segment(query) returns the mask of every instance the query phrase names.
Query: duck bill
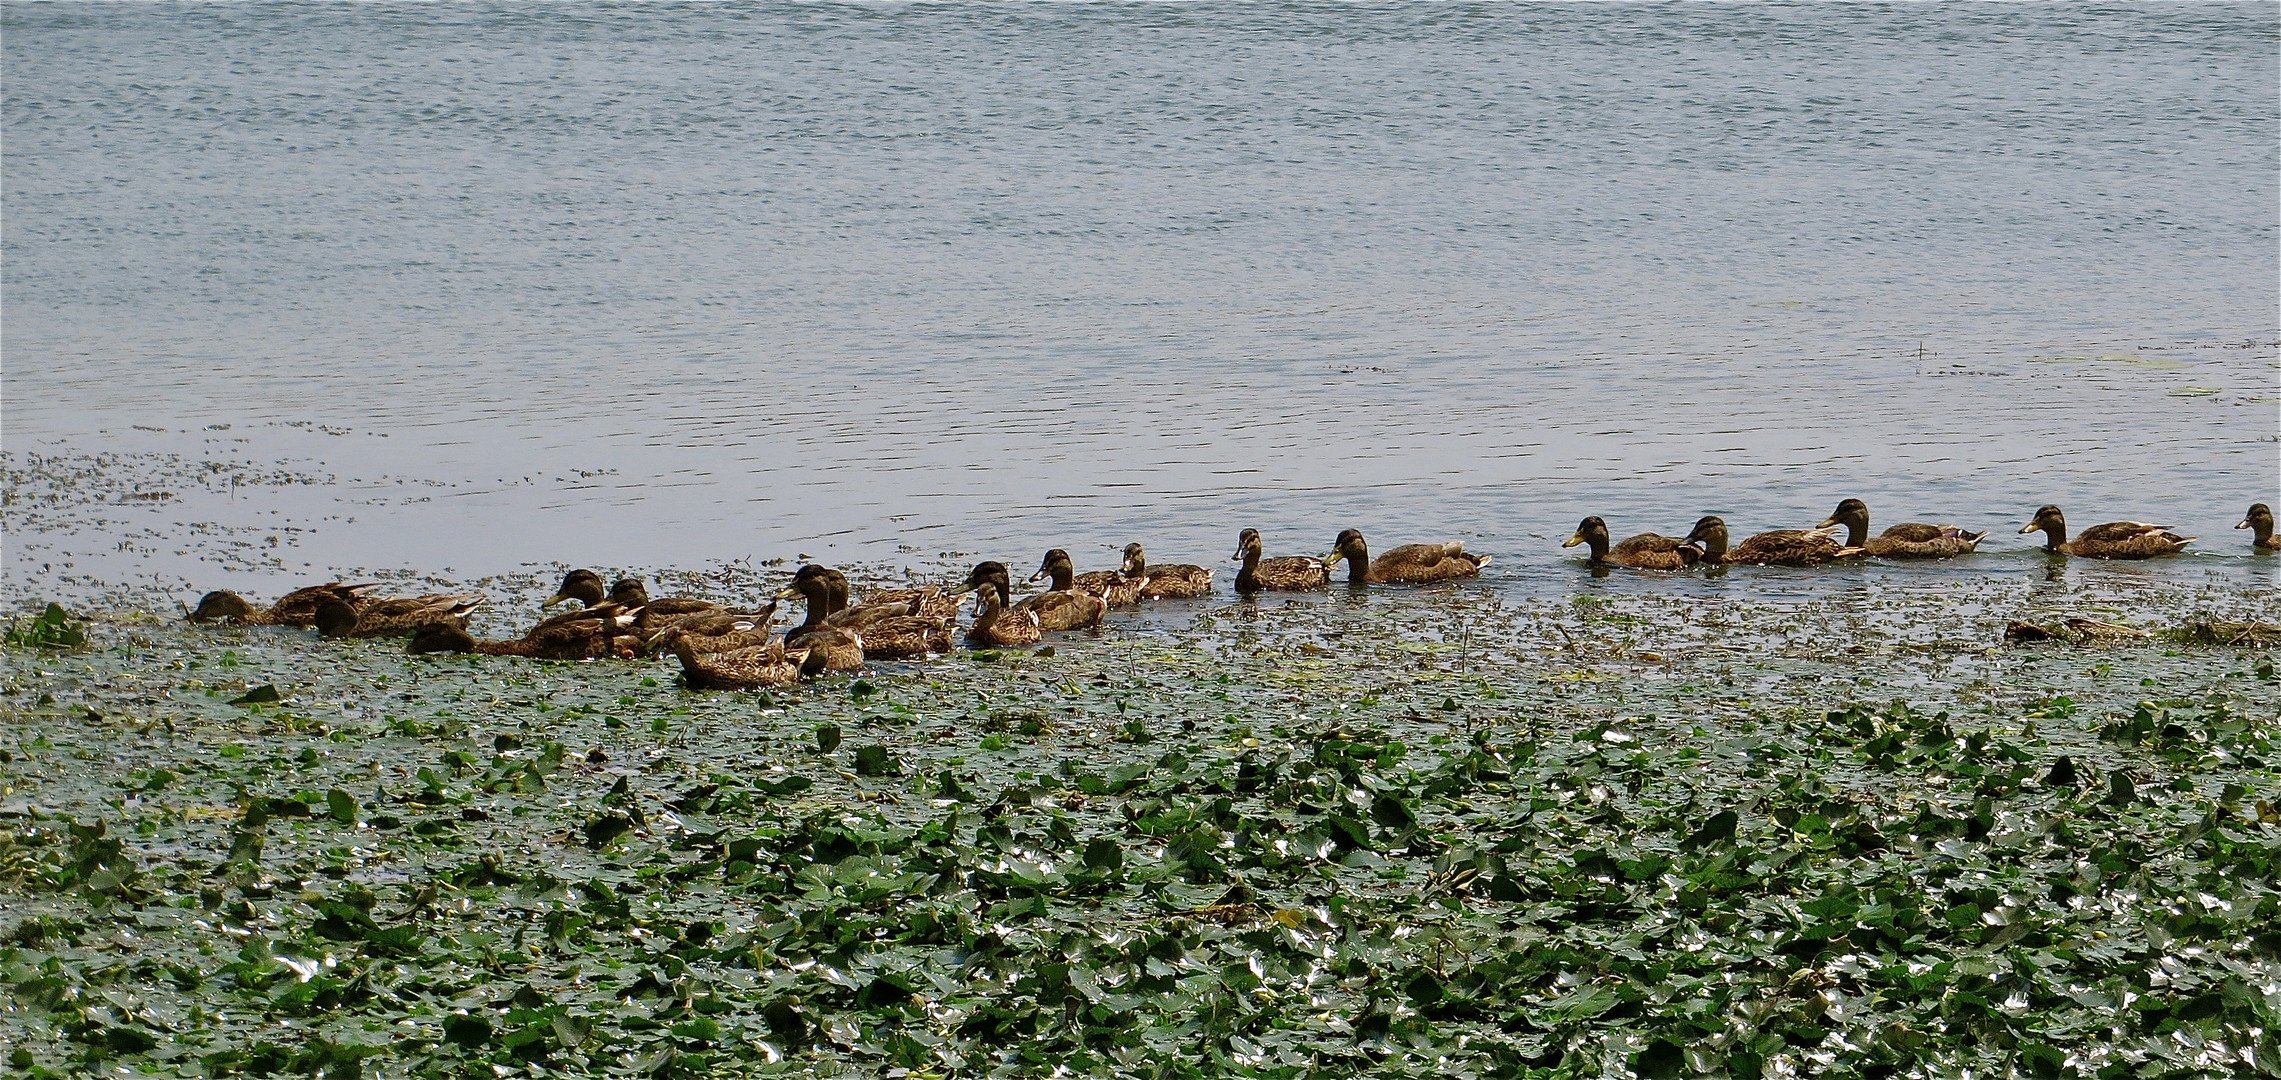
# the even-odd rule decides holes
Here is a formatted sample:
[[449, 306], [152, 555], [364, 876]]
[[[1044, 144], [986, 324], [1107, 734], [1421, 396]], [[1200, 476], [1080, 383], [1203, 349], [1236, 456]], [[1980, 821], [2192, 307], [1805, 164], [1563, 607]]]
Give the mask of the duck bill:
[[776, 601], [780, 601], [794, 598], [800, 595], [797, 589], [787, 586], [774, 596]]
[[1833, 517], [1823, 520], [1813, 527], [1817, 529], [1828, 528], [1839, 524], [1839, 520]]
[[542, 603], [542, 610], [548, 610], [557, 604], [573, 599], [562, 593], [558, 593], [548, 599]]
[[2037, 530], [2040, 525], [2036, 522], [2032, 521], [2018, 529], [2018, 534], [2026, 534]]
[[2237, 530], [2253, 528], [2253, 524], [2251, 520], [2245, 519], [2234, 527]]
[[1580, 531], [1574, 535], [1561, 545], [1564, 549], [1574, 547], [1586, 543], [1586, 539]]

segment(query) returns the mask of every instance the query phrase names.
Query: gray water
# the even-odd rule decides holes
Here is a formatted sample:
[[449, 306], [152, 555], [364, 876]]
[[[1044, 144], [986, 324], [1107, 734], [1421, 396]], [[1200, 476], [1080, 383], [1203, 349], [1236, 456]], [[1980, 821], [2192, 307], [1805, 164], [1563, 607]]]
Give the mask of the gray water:
[[[262, 594], [351, 567], [473, 576], [540, 564], [691, 568], [799, 556], [842, 562], [995, 556], [1026, 569], [1051, 545], [1096, 568], [1136, 538], [1160, 561], [1224, 562], [1239, 528], [1261, 527], [1273, 553], [1320, 553], [1348, 525], [1386, 544], [1453, 537], [1495, 557], [1486, 580], [1521, 595], [1560, 595], [1584, 580], [1559, 544], [1590, 513], [1623, 535], [1722, 513], [1739, 533], [1815, 523], [1845, 496], [1867, 499], [1880, 523], [1928, 519], [1996, 530], [1980, 558], [1937, 566], [1731, 576], [1717, 587], [1811, 592], [1827, 580], [2043, 573], [2016, 528], [2048, 501], [2077, 523], [2159, 519], [2201, 536], [2191, 557], [2066, 572], [2272, 586], [2278, 571], [2229, 526], [2280, 486], [2281, 72], [2274, 5], [1510, 5], [94, 6], [16, 4], [2, 7], [6, 591], [21, 599], [127, 585], [173, 594], [228, 584]], [[1622, 574], [1602, 588], [1703, 588]]]

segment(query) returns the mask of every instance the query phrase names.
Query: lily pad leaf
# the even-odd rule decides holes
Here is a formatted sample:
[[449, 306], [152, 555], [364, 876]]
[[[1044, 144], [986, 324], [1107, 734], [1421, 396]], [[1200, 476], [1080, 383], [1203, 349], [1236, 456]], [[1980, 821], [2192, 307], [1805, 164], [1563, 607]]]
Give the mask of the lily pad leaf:
[[260, 704], [273, 704], [282, 701], [280, 694], [273, 684], [265, 684], [249, 690], [241, 696], [231, 700], [229, 704], [242, 706]]

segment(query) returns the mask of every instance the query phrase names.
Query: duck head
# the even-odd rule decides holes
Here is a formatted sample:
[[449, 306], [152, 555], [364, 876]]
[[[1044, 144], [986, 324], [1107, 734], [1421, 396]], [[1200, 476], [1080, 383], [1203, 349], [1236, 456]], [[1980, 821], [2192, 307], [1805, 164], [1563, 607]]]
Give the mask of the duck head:
[[1127, 577], [1143, 577], [1146, 572], [1146, 558], [1142, 545], [1138, 543], [1129, 543], [1124, 549], [1120, 572]]
[[1605, 561], [1609, 546], [1609, 532], [1603, 519], [1597, 516], [1589, 516], [1582, 520], [1572, 537], [1562, 544], [1562, 548], [1570, 548], [1583, 544], [1590, 544], [1591, 562]]
[[1832, 515], [1818, 524], [1815, 528], [1825, 528], [1843, 524], [1849, 532], [1845, 547], [1859, 547], [1866, 542], [1869, 522], [1869, 512], [1865, 503], [1859, 499], [1848, 498], [1841, 501]]
[[1255, 562], [1262, 556], [1263, 546], [1261, 534], [1255, 528], [1244, 528], [1239, 535], [1239, 544], [1232, 561], [1243, 562]]
[[592, 570], [578, 569], [566, 574], [557, 592], [541, 605], [543, 610], [561, 602], [575, 600], [586, 606], [591, 606], [604, 602], [608, 597], [600, 576]]
[[1683, 543], [1700, 544], [1703, 549], [1703, 556], [1706, 561], [1716, 562], [1723, 558], [1728, 546], [1729, 539], [1728, 526], [1719, 516], [1705, 516], [1698, 521], [1688, 535], [1684, 538]]
[[974, 592], [986, 595], [977, 595], [978, 606], [992, 601], [1000, 605], [1010, 603], [1010, 573], [1003, 563], [995, 561], [985, 561], [974, 566], [967, 581], [951, 591], [955, 594]]
[[1343, 558], [1350, 566], [1349, 583], [1361, 583], [1367, 580], [1369, 561], [1367, 546], [1363, 536], [1357, 529], [1341, 530], [1334, 542], [1334, 550], [1324, 556], [1322, 560], [1326, 569]]
[[2254, 544], [2262, 547], [2273, 534], [2275, 529], [2274, 515], [2270, 507], [2262, 502], [2250, 505], [2243, 521], [2234, 528], [2254, 530]]
[[1074, 579], [1073, 563], [1068, 553], [1062, 549], [1056, 548], [1047, 551], [1039, 569], [1028, 581], [1034, 583], [1043, 578], [1051, 578], [1053, 591], [1066, 591], [1072, 588]]
[[2020, 528], [2017, 532], [2024, 534], [2040, 530], [2046, 533], [2046, 549], [2056, 551], [2066, 540], [2067, 529], [2061, 509], [2054, 505], [2045, 505], [2037, 510], [2030, 522]]

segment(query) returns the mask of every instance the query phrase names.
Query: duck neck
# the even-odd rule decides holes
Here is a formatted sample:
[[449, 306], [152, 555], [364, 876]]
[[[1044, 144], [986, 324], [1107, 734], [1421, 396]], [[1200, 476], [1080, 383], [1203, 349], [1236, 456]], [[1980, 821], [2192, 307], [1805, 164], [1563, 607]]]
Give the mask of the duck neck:
[[[1074, 574], [1073, 569], [1069, 564], [1056, 564], [1048, 569], [1051, 581], [1052, 591], [1066, 592], [1073, 590]], [[1001, 590], [1006, 587], [1000, 586]]]
[[2260, 548], [2271, 548], [2275, 529], [2273, 520], [2269, 518], [2252, 519], [2250, 525], [2253, 536], [2253, 547]]
[[1716, 564], [1724, 561], [1728, 547], [1728, 535], [1724, 529], [1709, 532], [1700, 537], [1699, 541], [1703, 547], [1703, 561]]
[[1259, 548], [1246, 548], [1242, 554], [1241, 565], [1236, 578], [1237, 591], [1249, 591], [1258, 581], [1257, 570], [1262, 557]]
[[2047, 537], [2044, 547], [2047, 552], [2061, 552], [2066, 542], [2066, 530], [2063, 524], [2045, 524], [2041, 529]]
[[1861, 547], [1866, 544], [1868, 537], [1868, 520], [1865, 515], [1846, 519], [1842, 522], [1847, 530], [1847, 538], [1844, 547]]
[[1354, 585], [1367, 584], [1369, 569], [1369, 558], [1366, 546], [1358, 540], [1345, 555], [1350, 569], [1348, 579], [1349, 584]]
[[1610, 548], [1610, 538], [1604, 531], [1588, 534], [1585, 538], [1589, 553], [1589, 561], [1593, 563], [1606, 563]]
[[810, 630], [820, 627], [829, 613], [828, 590], [803, 591], [804, 603], [804, 611], [803, 620], [798, 629], [802, 631]]
[[1145, 556], [1136, 554], [1130, 561], [1124, 572], [1126, 579], [1135, 580], [1143, 579], [1147, 576]]

